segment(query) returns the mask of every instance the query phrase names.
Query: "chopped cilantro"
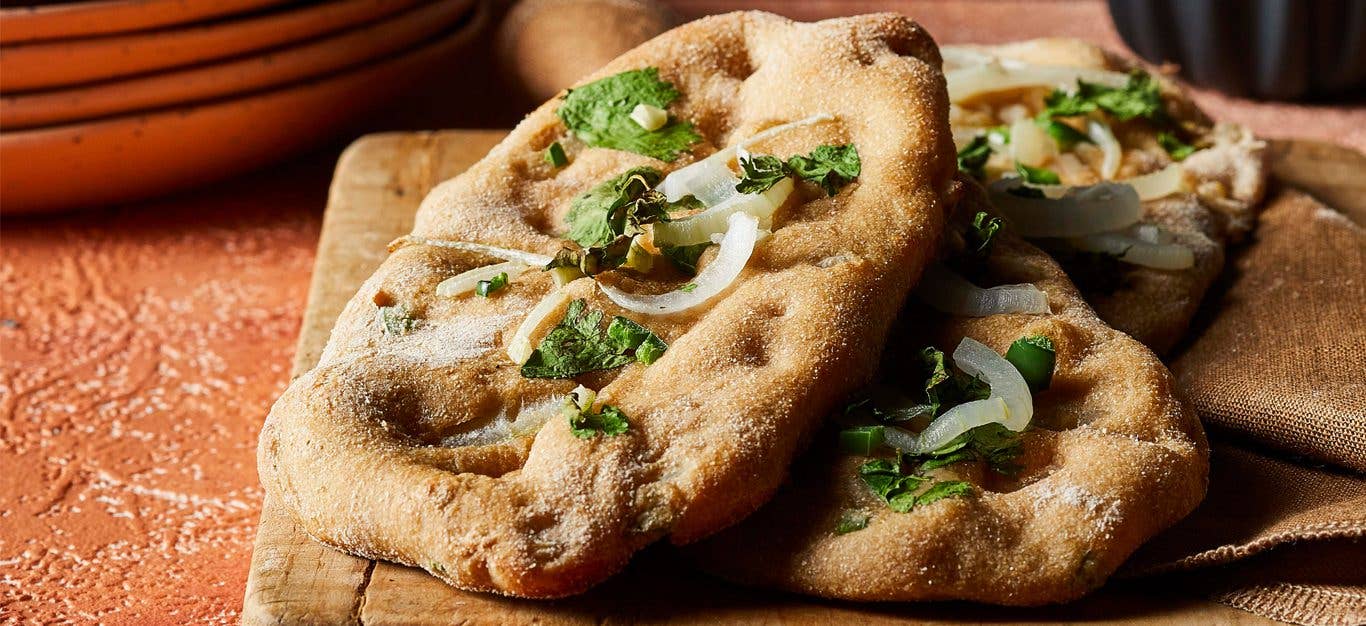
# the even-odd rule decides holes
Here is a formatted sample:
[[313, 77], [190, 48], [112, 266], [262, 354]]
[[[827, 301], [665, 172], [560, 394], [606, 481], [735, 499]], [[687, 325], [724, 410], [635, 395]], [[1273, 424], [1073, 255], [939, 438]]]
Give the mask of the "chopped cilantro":
[[966, 146], [957, 152], [957, 164], [960, 171], [980, 181], [985, 175], [983, 168], [990, 157], [992, 152], [987, 137], [983, 135], [978, 135]]
[[1085, 142], [1092, 142], [1089, 136], [1065, 123], [1051, 119], [1046, 114], [1042, 114], [1035, 120], [1057, 143], [1062, 150], [1069, 150], [1078, 143]]
[[833, 196], [843, 187], [859, 176], [861, 172], [861, 159], [854, 144], [839, 145], [820, 145], [807, 156], [791, 156], [786, 163], [793, 173], [803, 179], [817, 183], [828, 196]]
[[1164, 117], [1159, 85], [1147, 72], [1136, 70], [1131, 72], [1124, 87], [1115, 88], [1079, 80], [1076, 90], [1070, 92], [1056, 90], [1046, 97], [1044, 114], [1049, 118], [1079, 116], [1098, 110], [1109, 114], [1122, 121], [1142, 118], [1157, 121]]
[[1182, 161], [1196, 151], [1195, 146], [1185, 143], [1173, 133], [1164, 131], [1157, 134], [1157, 140], [1161, 147], [1176, 161]]
[[863, 511], [855, 509], [849, 509], [842, 513], [835, 530], [835, 534], [845, 534], [866, 528], [870, 520], [870, 515]]
[[988, 256], [995, 237], [1004, 225], [1000, 217], [993, 217], [984, 211], [980, 211], [975, 214], [965, 237], [967, 249], [970, 256], [980, 259]]
[[876, 459], [865, 462], [859, 469], [860, 477], [873, 493], [885, 501], [892, 510], [902, 513], [908, 512], [917, 505], [924, 505], [949, 497], [962, 497], [972, 494], [974, 490], [971, 484], [963, 481], [939, 481], [932, 484], [921, 493], [917, 493], [922, 485], [931, 479], [927, 476], [903, 472], [903, 465], [900, 458], [894, 460]]
[[932, 485], [916, 497], [916, 505], [927, 505], [942, 499], [952, 497], [962, 497], [972, 494], [974, 490], [973, 484], [963, 481], [951, 480], [953, 481], [941, 481]]
[[965, 402], [987, 398], [990, 394], [990, 386], [978, 378], [959, 372], [949, 370], [946, 365], [944, 352], [932, 347], [926, 347], [920, 352], [922, 372], [925, 377], [925, 405], [930, 415], [937, 416], [952, 407]]
[[761, 193], [769, 189], [786, 176], [795, 176], [819, 185], [828, 196], [833, 196], [844, 186], [859, 176], [861, 172], [861, 161], [856, 148], [853, 144], [839, 145], [820, 145], [807, 156], [794, 155], [785, 162], [773, 156], [760, 156], [740, 159], [740, 164], [743, 174], [735, 189], [741, 193]]
[[1016, 166], [1017, 171], [1027, 183], [1041, 185], [1057, 185], [1061, 183], [1059, 176], [1054, 172], [1046, 168], [1040, 167], [1031, 167], [1017, 161]]
[[502, 272], [492, 278], [487, 280], [481, 280], [476, 283], [475, 292], [478, 296], [485, 297], [489, 297], [493, 293], [505, 287], [509, 281], [507, 272]]
[[637, 360], [649, 366], [667, 350], [667, 344], [651, 331], [624, 317], [615, 316], [606, 329], [602, 328], [603, 312], [598, 310], [587, 311], [585, 300], [577, 299], [570, 303], [564, 318], [548, 333], [521, 368], [521, 374], [528, 378], [570, 378], [587, 372], [617, 368]]
[[378, 315], [384, 334], [390, 336], [402, 336], [417, 328], [418, 323], [401, 304], [378, 307]]
[[647, 67], [607, 77], [568, 91], [557, 113], [566, 126], [588, 145], [627, 151], [671, 162], [701, 138], [690, 123], [671, 118], [664, 126], [649, 132], [630, 118], [631, 111], [640, 103], [664, 109], [681, 95], [670, 82], [660, 80], [657, 67]]
[[708, 243], [699, 243], [699, 244], [680, 246], [661, 246], [660, 251], [679, 271], [691, 276], [697, 274], [697, 263], [702, 253], [712, 244]]
[[600, 411], [594, 411], [592, 406], [596, 396], [593, 392], [581, 387], [566, 397], [562, 412], [567, 416], [572, 434], [577, 437], [587, 439], [595, 437], [600, 433], [607, 436], [616, 436], [629, 430], [629, 422], [625, 413], [613, 405], [603, 404]]
[[567, 164], [568, 160], [561, 143], [557, 141], [551, 144], [546, 150], [544, 154], [544, 160], [551, 165], [555, 167], [561, 167]]
[[567, 237], [585, 248], [604, 246], [621, 236], [638, 234], [640, 225], [668, 218], [660, 195], [651, 193], [651, 188], [662, 179], [662, 173], [657, 169], [638, 166], [600, 184], [572, 201], [565, 220], [569, 227]]
[[1038, 392], [1045, 389], [1050, 385], [1056, 362], [1056, 355], [1053, 342], [1048, 337], [1041, 335], [1032, 335], [1016, 340], [1009, 348], [1005, 357], [1021, 374], [1033, 392]]

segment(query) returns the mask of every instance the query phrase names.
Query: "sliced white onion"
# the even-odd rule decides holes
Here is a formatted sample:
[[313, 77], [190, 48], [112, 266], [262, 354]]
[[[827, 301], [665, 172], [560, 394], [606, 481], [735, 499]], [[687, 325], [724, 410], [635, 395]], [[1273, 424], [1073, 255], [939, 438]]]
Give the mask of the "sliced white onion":
[[527, 361], [533, 352], [530, 335], [538, 328], [545, 318], [554, 313], [570, 299], [564, 289], [556, 288], [541, 299], [531, 310], [528, 315], [518, 327], [507, 346], [507, 354], [514, 363], [521, 365]]
[[954, 407], [934, 420], [915, 439], [915, 447], [909, 451], [916, 453], [930, 452], [941, 447], [968, 430], [991, 423], [1000, 423], [1010, 430], [1017, 432], [1024, 430], [1031, 420], [1033, 411], [1032, 396], [1025, 380], [1016, 368], [992, 349], [966, 336], [952, 354], [954, 364], [968, 374], [982, 379], [992, 388], [987, 399], [968, 402]]
[[[936, 450], [963, 433], [977, 427], [992, 423], [1002, 423], [1009, 411], [1007, 404], [999, 396], [967, 402], [953, 407], [938, 417], [918, 435], [912, 435], [895, 427], [884, 428], [884, 440], [897, 448], [913, 453], [921, 453]], [[908, 437], [894, 435], [893, 430]]]
[[1010, 125], [1010, 154], [1014, 160], [1031, 167], [1042, 167], [1056, 152], [1056, 145], [1050, 136], [1031, 119], [1026, 118], [1017, 120]]
[[[974, 48], [958, 45], [943, 45], [939, 47], [945, 71], [959, 68], [984, 64], [998, 59], [993, 55]], [[999, 60], [1004, 63], [1010, 60]]]
[[1126, 184], [1107, 182], [1086, 186], [1070, 187], [1058, 198], [1033, 198], [1020, 196], [1008, 191], [1026, 186], [1022, 179], [1015, 177], [1002, 179], [988, 185], [992, 204], [1010, 220], [1018, 233], [1026, 237], [1075, 237], [1124, 228], [1138, 221], [1142, 214], [1141, 202], [1134, 188]]
[[791, 178], [783, 178], [771, 188], [760, 194], [735, 194], [726, 200], [692, 216], [652, 225], [654, 243], [658, 246], [665, 245], [680, 246], [710, 242], [712, 234], [726, 232], [729, 228], [729, 221], [732, 215], [743, 213], [754, 217], [762, 228], [771, 228], [773, 215], [795, 188]]
[[926, 268], [916, 289], [917, 296], [934, 308], [947, 314], [974, 317], [1013, 313], [1042, 314], [1051, 312], [1045, 294], [1033, 284], [1015, 284], [981, 288], [941, 265], [936, 264]]
[[1185, 171], [1181, 165], [1173, 163], [1161, 170], [1121, 181], [1135, 188], [1141, 200], [1145, 201], [1164, 197], [1176, 193], [1187, 191]]
[[950, 102], [960, 103], [984, 94], [1025, 87], [1048, 87], [1074, 90], [1078, 80], [1114, 87], [1123, 87], [1128, 81], [1126, 74], [1104, 70], [1028, 64], [1017, 62], [1005, 63], [998, 59], [992, 59], [984, 63], [960, 68], [945, 73]]
[[461, 273], [446, 279], [436, 286], [436, 295], [442, 297], [451, 297], [473, 291], [480, 281], [490, 280], [505, 272], [510, 280], [523, 273], [530, 267], [526, 264], [516, 261], [508, 261], [501, 263], [475, 268]]
[[728, 219], [728, 228], [720, 244], [716, 257], [701, 269], [691, 282], [696, 287], [687, 292], [676, 290], [656, 295], [638, 295], [627, 293], [605, 284], [600, 285], [604, 292], [616, 304], [630, 311], [647, 314], [660, 315], [682, 311], [701, 304], [725, 290], [738, 277], [752, 254], [759, 235], [758, 221], [755, 217], [743, 212], [735, 212]]
[[1131, 264], [1163, 270], [1176, 270], [1187, 269], [1194, 266], [1194, 255], [1190, 248], [1163, 240], [1168, 238], [1160, 231], [1155, 233], [1143, 229], [1153, 225], [1142, 225], [1130, 232], [1121, 231], [1095, 234], [1069, 239], [1071, 245], [1082, 250], [1116, 255], [1120, 260]]
[[528, 265], [539, 266], [545, 266], [551, 262], [551, 256], [520, 250], [454, 240], [432, 239], [410, 235], [406, 235], [395, 240], [388, 246], [390, 251], [406, 245], [424, 245], [456, 249], [484, 254], [509, 261], [517, 261]]
[[822, 113], [792, 122], [776, 125], [728, 147], [724, 148], [700, 161], [693, 163], [668, 174], [657, 188], [671, 203], [692, 194], [706, 206], [713, 206], [738, 193], [733, 189], [739, 180], [730, 169], [728, 162], [742, 150], [748, 156], [747, 147], [753, 143], [767, 139], [792, 129], [833, 120], [833, 115]]
[[1101, 177], [1106, 180], [1112, 180], [1117, 173], [1122, 160], [1122, 148], [1108, 125], [1095, 119], [1087, 119], [1087, 135], [1103, 152], [1104, 156], [1101, 167]]

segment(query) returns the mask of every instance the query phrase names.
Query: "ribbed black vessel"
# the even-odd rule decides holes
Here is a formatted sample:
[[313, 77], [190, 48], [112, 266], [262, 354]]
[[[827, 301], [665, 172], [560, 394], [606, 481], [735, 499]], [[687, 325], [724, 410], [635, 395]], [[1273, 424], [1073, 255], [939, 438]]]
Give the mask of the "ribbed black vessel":
[[1179, 63], [1182, 75], [1196, 83], [1235, 95], [1277, 99], [1328, 98], [1366, 91], [1366, 0], [1109, 0], [1111, 15], [1120, 34], [1133, 50], [1153, 63]]

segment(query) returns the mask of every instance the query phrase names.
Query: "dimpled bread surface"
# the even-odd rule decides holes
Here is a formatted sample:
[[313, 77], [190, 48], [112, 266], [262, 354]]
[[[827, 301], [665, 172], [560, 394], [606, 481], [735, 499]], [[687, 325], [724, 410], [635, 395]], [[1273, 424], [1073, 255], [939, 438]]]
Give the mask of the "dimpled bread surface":
[[[554, 254], [559, 248], [570, 200], [631, 167], [649, 165], [667, 172], [773, 126], [825, 113], [834, 120], [796, 128], [749, 147], [755, 154], [802, 155], [819, 145], [854, 143], [862, 159], [862, 174], [832, 199], [804, 182], [775, 216], [772, 235], [760, 240], [738, 281], [701, 306], [668, 315], [636, 315], [614, 305], [590, 279], [580, 278], [563, 289], [592, 308], [637, 320], [670, 344], [660, 360], [563, 380], [524, 379], [506, 354], [507, 343], [532, 307], [555, 287], [547, 272], [528, 271], [491, 297], [436, 297], [435, 286], [446, 278], [497, 259], [420, 243], [398, 247], [346, 306], [317, 368], [295, 380], [273, 408], [261, 435], [258, 458], [261, 481], [306, 532], [321, 542], [351, 553], [421, 567], [460, 588], [529, 597], [557, 597], [582, 591], [620, 569], [634, 551], [665, 536], [677, 543], [696, 541], [740, 520], [767, 500], [782, 481], [794, 456], [840, 399], [872, 377], [887, 329], [943, 231], [944, 203], [955, 168], [945, 89], [936, 45], [920, 27], [900, 15], [880, 14], [803, 24], [765, 13], [732, 13], [685, 24], [623, 55], [583, 82], [650, 66], [682, 93], [669, 113], [694, 124], [703, 139], [674, 164], [581, 143], [558, 120], [556, 99], [534, 111], [480, 163], [430, 192], [418, 212], [414, 237], [455, 240]], [[621, 435], [575, 438], [559, 409], [566, 393], [580, 383], [599, 390], [599, 400], [624, 410], [631, 427]], [[402, 305], [417, 322], [411, 333], [387, 336], [376, 316], [377, 302]], [[659, 293], [679, 286], [600, 275], [628, 291]], [[556, 140], [568, 151], [569, 165], [556, 169], [543, 160], [543, 151]], [[533, 335], [533, 343], [562, 317], [563, 305]]]

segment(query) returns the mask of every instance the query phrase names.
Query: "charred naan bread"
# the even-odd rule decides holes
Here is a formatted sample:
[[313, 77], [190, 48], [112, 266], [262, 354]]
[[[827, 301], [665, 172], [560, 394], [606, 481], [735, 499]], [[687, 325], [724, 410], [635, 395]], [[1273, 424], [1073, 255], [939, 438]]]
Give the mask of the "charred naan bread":
[[[874, 601], [969, 600], [1009, 605], [1033, 605], [1072, 600], [1099, 586], [1142, 542], [1188, 514], [1204, 498], [1209, 450], [1195, 413], [1178, 398], [1169, 372], [1149, 349], [1100, 321], [1050, 256], [1015, 236], [1000, 235], [976, 280], [984, 284], [1031, 283], [1046, 292], [1051, 314], [1003, 314], [973, 318], [938, 315], [912, 297], [886, 352], [876, 399], [900, 395], [914, 403], [926, 403], [929, 385], [916, 362], [922, 346], [935, 346], [946, 354], [968, 336], [1003, 354], [1021, 338], [1042, 336], [1050, 340], [1057, 362], [1047, 389], [1033, 394], [1033, 422], [1016, 437], [1005, 431], [973, 431], [964, 447], [947, 446], [935, 454], [905, 457], [884, 445], [870, 451], [840, 451], [834, 426], [817, 437], [810, 452], [795, 465], [792, 477], [768, 505], [740, 524], [688, 549], [704, 569], [738, 582], [833, 598]], [[925, 405], [884, 410], [871, 428], [906, 427], [901, 416]], [[863, 405], [857, 402], [831, 420], [846, 420]], [[947, 402], [952, 395], [940, 385], [936, 401]]]
[[[314, 539], [349, 552], [424, 568], [456, 587], [530, 597], [556, 597], [581, 591], [621, 568], [634, 551], [663, 537], [682, 544], [709, 535], [758, 509], [780, 484], [794, 455], [841, 397], [868, 382], [895, 313], [943, 229], [943, 202], [955, 169], [940, 59], [931, 37], [905, 17], [879, 14], [804, 25], [761, 12], [705, 18], [667, 33], [618, 58], [563, 98], [542, 105], [470, 171], [435, 188], [422, 204], [413, 230], [346, 306], [317, 368], [295, 380], [272, 410], [261, 435], [258, 468], [265, 486]], [[744, 156], [776, 155], [754, 194], [736, 200], [733, 181], [721, 193], [742, 204], [779, 189], [796, 190], [771, 215], [749, 216], [748, 203], [733, 211], [720, 243], [687, 260], [686, 250], [665, 247], [659, 229], [666, 226], [695, 253], [684, 217], [700, 208], [686, 198], [670, 198], [659, 176], [744, 141]], [[649, 294], [702, 302], [665, 314], [622, 304], [649, 299]], [[507, 271], [457, 289], [470, 269], [511, 262]], [[690, 279], [664, 261], [666, 248], [701, 270]], [[739, 276], [717, 281], [724, 264]], [[735, 169], [733, 157], [707, 162]]]
[[[1084, 42], [1068, 39], [1041, 39], [994, 46], [946, 46], [944, 52], [955, 139], [968, 163], [994, 189], [993, 200], [1003, 212], [1019, 221], [1030, 206], [1015, 214], [1002, 204], [1033, 203], [1009, 195], [1029, 191], [999, 179], [1023, 174], [1030, 182], [1082, 186], [1109, 180], [1134, 181], [1142, 201], [1140, 221], [1113, 230], [1046, 238], [1048, 226], [1041, 226], [1037, 243], [1056, 257], [1103, 320], [1165, 354], [1181, 339], [1203, 296], [1223, 267], [1226, 245], [1243, 237], [1253, 225], [1266, 182], [1265, 144], [1237, 125], [1214, 125], [1173, 82], [1141, 72], [1137, 64]], [[1048, 189], [1050, 197], [1062, 194], [1062, 187]], [[1104, 201], [1094, 213], [1109, 211]]]

